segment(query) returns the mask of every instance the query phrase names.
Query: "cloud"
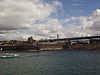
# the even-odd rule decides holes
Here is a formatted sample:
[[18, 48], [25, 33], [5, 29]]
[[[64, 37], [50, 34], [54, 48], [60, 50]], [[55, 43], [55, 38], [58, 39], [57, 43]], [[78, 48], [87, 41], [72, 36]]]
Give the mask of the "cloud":
[[53, 6], [62, 8], [63, 6], [63, 4], [57, 0], [54, 0], [52, 4], [53, 4]]
[[80, 0], [71, 0], [74, 2], [84, 2], [86, 1]]
[[80, 18], [80, 25], [84, 27], [86, 29], [88, 29], [96, 31], [100, 31], [100, 9], [96, 9], [98, 10], [94, 11], [92, 15], [90, 16], [82, 18], [84, 19]]
[[[30, 29], [24, 30], [22, 31], [21, 29], [18, 34], [24, 34], [22, 33], [26, 34], [22, 36], [28, 35], [26, 36], [30, 37], [29, 36], [31, 33], [31, 37], [32, 35], [34, 39], [47, 39], [45, 38], [49, 39], [52, 38], [50, 39], [56, 38], [56, 35], [59, 34], [60, 34], [61, 37], [65, 37], [64, 33], [63, 32], [63, 26], [59, 24], [61, 24], [59, 20], [57, 18], [53, 19], [55, 18], [50, 18], [46, 19], [46, 22], [44, 23], [38, 24], [34, 24], [34, 27]], [[13, 35], [11, 33], [8, 35]], [[13, 33], [15, 33], [14, 31]], [[18, 32], [18, 31], [17, 30], [17, 32]], [[28, 31], [28, 32], [27, 33], [27, 31]]]
[[[33, 36], [34, 39], [41, 39], [52, 38], [50, 39], [56, 38], [56, 35], [59, 34], [60, 36], [60, 38], [70, 37], [74, 37], [90, 35], [96, 35], [100, 34], [100, 9], [95, 10], [91, 16], [83, 16], [75, 17], [73, 16], [68, 18], [62, 19], [60, 19], [53, 17], [53, 15], [56, 15], [58, 11], [59, 8], [62, 8], [63, 4], [57, 0], [56, 1], [52, 1], [52, 3], [48, 3], [43, 0], [4, 0], [0, 1], [0, 39], [12, 40], [13, 39], [19, 39], [21, 40], [26, 39], [31, 36]], [[83, 11], [78, 11], [81, 12]], [[52, 18], [51, 16], [52, 15]]]
[[84, 12], [83, 10], [72, 10], [69, 12], [74, 13], [80, 14]]
[[66, 23], [67, 24], [65, 32], [67, 32], [66, 36], [70, 37], [81, 36], [94, 35], [100, 35], [100, 9], [96, 9], [98, 10], [95, 10], [91, 16], [84, 16], [76, 17], [72, 17], [62, 20], [62, 23]]
[[49, 37], [54, 38], [56, 38], [56, 35], [59, 34], [60, 36], [60, 38], [69, 37], [78, 37], [85, 36], [96, 35], [100, 35], [100, 9], [98, 9], [94, 11], [91, 16], [83, 16], [75, 17], [73, 16], [69, 18], [63, 19], [64, 20], [60, 19], [60, 20], [56, 18], [49, 18], [45, 20], [46, 21], [40, 24], [36, 24], [34, 27], [33, 35], [41, 36], [41, 38], [51, 38]]
[[14, 39], [26, 39], [26, 41], [28, 37], [33, 36], [33, 38], [38, 40], [39, 39], [52, 39], [56, 38], [56, 35], [59, 34], [61, 38], [62, 36], [62, 38], [66, 36], [65, 35], [63, 32], [64, 28], [63, 30], [63, 27], [60, 22], [57, 18], [46, 18], [46, 21], [42, 23], [38, 24], [39, 23], [34, 24], [34, 26], [33, 27], [29, 29], [15, 30], [9, 33], [5, 34], [5, 37], [8, 37], [5, 39], [9, 40]]
[[[51, 37], [51, 38], [55, 36], [53, 35], [59, 32], [57, 30], [61, 31], [60, 30], [61, 26], [58, 21], [59, 20], [57, 20], [53, 18], [51, 20], [50, 15], [52, 15], [52, 13], [56, 13], [58, 9], [58, 7], [62, 8], [62, 6], [63, 6], [61, 2], [57, 1], [53, 1], [52, 3], [48, 3], [42, 0], [3, 0], [1, 1], [0, 2], [0, 33], [1, 33], [0, 35], [4, 34], [6, 36], [2, 36], [6, 38], [3, 39], [26, 39], [28, 35], [29, 36], [32, 35], [37, 37], [35, 38], [40, 38], [40, 37], [44, 38], [47, 37], [47, 38]], [[46, 19], [48, 19], [47, 22], [46, 22], [39, 24], [38, 23], [38, 22], [43, 20], [44, 22]]]
[[[41, 24], [37, 26], [39, 27], [35, 28], [37, 29], [41, 32], [35, 34], [42, 35], [43, 35], [47, 37], [48, 38], [52, 37], [50, 38], [56, 38], [56, 35], [59, 34], [64, 37], [64, 35], [62, 31], [63, 29], [63, 27], [60, 22], [57, 18], [53, 19], [54, 18], [49, 18], [48, 21], [47, 19], [45, 24]], [[38, 32], [38, 31], [37, 30], [37, 32]]]
[[54, 7], [52, 5], [41, 0], [4, 0], [0, 1], [0, 30], [14, 30], [23, 29], [30, 28], [31, 26], [30, 24], [33, 22], [37, 21], [35, 20], [43, 19], [51, 15], [52, 12], [54, 12]]
[[[73, 17], [75, 16], [68, 18], [64, 19], [60, 19], [60, 20], [57, 18], [51, 18], [49, 17], [39, 21], [39, 23], [36, 23], [38, 22], [32, 24], [33, 26], [29, 29], [16, 30], [12, 31], [11, 32], [4, 35], [3, 34], [1, 38], [4, 37], [5, 39], [9, 39], [11, 40], [13, 36], [13, 39], [26, 39], [30, 36], [33, 36], [34, 39], [47, 39], [45, 38], [49, 39], [52, 38], [50, 39], [56, 38], [56, 35], [59, 34], [60, 36], [60, 38], [73, 37], [89, 36], [92, 35], [99, 35], [100, 33], [100, 9], [96, 9], [98, 10], [95, 10], [91, 16], [85, 16]], [[65, 25], [62, 24], [67, 24]], [[8, 38], [5, 38], [6, 37]]]
[[83, 4], [79, 3], [73, 3], [72, 6], [83, 6]]
[[85, 3], [85, 1], [81, 0], [72, 0], [72, 6], [83, 6]]
[[92, 29], [100, 31], [100, 9], [96, 9], [98, 10], [94, 11], [93, 16], [91, 18], [90, 23], [92, 20], [92, 23], [89, 28]]

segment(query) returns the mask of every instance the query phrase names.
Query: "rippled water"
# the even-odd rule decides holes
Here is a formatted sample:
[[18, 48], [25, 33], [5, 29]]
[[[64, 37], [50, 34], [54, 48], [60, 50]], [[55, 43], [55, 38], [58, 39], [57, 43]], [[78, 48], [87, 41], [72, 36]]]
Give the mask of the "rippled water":
[[[49, 51], [33, 52], [22, 52], [20, 53], [21, 57], [20, 58], [4, 59], [0, 59], [0, 75], [100, 75], [100, 51], [94, 51], [78, 50], [69, 50], [65, 51]], [[5, 52], [1, 52], [0, 55], [1, 57], [1, 55], [5, 55], [7, 53]]]

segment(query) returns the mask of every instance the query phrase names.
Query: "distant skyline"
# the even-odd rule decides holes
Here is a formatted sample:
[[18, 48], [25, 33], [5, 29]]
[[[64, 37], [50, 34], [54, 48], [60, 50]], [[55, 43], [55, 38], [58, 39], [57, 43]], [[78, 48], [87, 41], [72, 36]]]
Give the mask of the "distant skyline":
[[58, 33], [60, 38], [75, 37], [85, 36], [96, 35], [100, 35], [100, 0], [0, 0], [0, 40], [26, 40], [28, 37], [33, 36], [34, 39], [47, 39], [52, 38], [50, 39], [56, 38], [56, 36]]

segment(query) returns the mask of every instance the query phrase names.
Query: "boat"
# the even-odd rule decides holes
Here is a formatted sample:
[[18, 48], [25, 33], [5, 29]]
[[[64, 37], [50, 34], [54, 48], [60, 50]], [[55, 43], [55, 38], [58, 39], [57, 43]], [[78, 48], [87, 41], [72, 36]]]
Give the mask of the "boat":
[[20, 57], [19, 54], [8, 54], [10, 55], [2, 56], [1, 55], [2, 60], [4, 58], [19, 58]]
[[0, 51], [2, 51], [2, 48], [0, 48]]

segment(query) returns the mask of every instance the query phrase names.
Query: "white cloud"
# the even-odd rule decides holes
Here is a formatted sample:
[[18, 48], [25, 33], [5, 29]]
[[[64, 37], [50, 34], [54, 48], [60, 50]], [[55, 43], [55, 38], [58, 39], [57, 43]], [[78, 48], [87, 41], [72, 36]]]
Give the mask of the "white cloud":
[[66, 26], [67, 30], [66, 29], [67, 34], [65, 34], [69, 37], [71, 37], [75, 36], [73, 37], [77, 36], [75, 37], [80, 36], [94, 35], [100, 35], [100, 9], [98, 9], [95, 11], [94, 12], [91, 16], [87, 16], [73, 17], [68, 18], [62, 21], [62, 23], [63, 23], [67, 22], [66, 23], [71, 25], [67, 25], [67, 28]]
[[83, 6], [83, 4], [79, 3], [73, 3], [72, 6]]
[[44, 2], [41, 0], [2, 0], [0, 3], [0, 29], [3, 30], [14, 30], [19, 29], [30, 28], [31, 26], [30, 24], [33, 22], [37, 21], [35, 20], [43, 19], [51, 15], [52, 12], [54, 12], [54, 8], [51, 4]]
[[85, 0], [72, 0], [72, 6], [84, 6], [85, 4]]
[[90, 35], [95, 35], [100, 34], [100, 9], [95, 10], [91, 16], [85, 16], [75, 17], [73, 16], [69, 18], [65, 19], [60, 19], [52, 17], [49, 16], [53, 14], [51, 13], [55, 13], [56, 14], [58, 10], [58, 7], [61, 7], [62, 9], [63, 4], [57, 0], [52, 2], [51, 4], [46, 2], [42, 0], [4, 0], [0, 1], [0, 39], [26, 39], [30, 36], [34, 36], [32, 37], [36, 39], [56, 38], [56, 35], [59, 34], [61, 38], [68, 37], [74, 37]]
[[62, 36], [62, 38], [66, 36], [65, 35], [63, 32], [64, 29], [60, 22], [56, 17], [56, 19], [52, 18], [48, 18], [48, 20], [47, 18], [45, 23], [38, 24], [34, 24], [34, 26], [30, 29], [16, 30], [13, 31], [4, 35], [9, 38], [6, 38], [11, 40], [13, 36], [13, 39], [26, 39], [30, 36], [33, 36], [34, 39], [51, 39], [56, 38], [56, 35], [59, 34], [61, 38]]
[[[2, 34], [6, 35], [3, 37], [8, 37], [4, 39], [26, 39], [27, 37], [28, 36], [33, 35], [35, 37], [40, 39], [41, 37], [44, 38], [49, 38], [49, 37], [53, 38], [55, 37], [54, 34], [59, 33], [61, 33], [60, 30], [62, 27], [57, 19], [51, 18], [53, 19], [50, 19], [50, 15], [53, 13], [57, 13], [56, 12], [58, 8], [58, 7], [62, 7], [62, 3], [58, 1], [53, 1], [51, 4], [46, 2], [42, 0], [4, 0], [0, 1], [0, 32], [2, 36]], [[46, 22], [39, 24], [38, 25], [37, 21], [45, 20], [48, 19], [47, 22]]]
[[53, 6], [57, 7], [61, 7], [62, 9], [63, 5], [63, 4], [57, 0], [54, 0], [53, 2]]
[[61, 38], [62, 37], [66, 37], [65, 36], [63, 32], [63, 27], [60, 22], [57, 18], [53, 19], [55, 18], [50, 18], [46, 19], [46, 22], [44, 23], [39, 24], [35, 24], [33, 28], [31, 30], [27, 30], [31, 32], [30, 33], [34, 35], [32, 36], [36, 39], [47, 39], [45, 38], [49, 39], [52, 38], [50, 39], [56, 38], [56, 35], [59, 34]]

